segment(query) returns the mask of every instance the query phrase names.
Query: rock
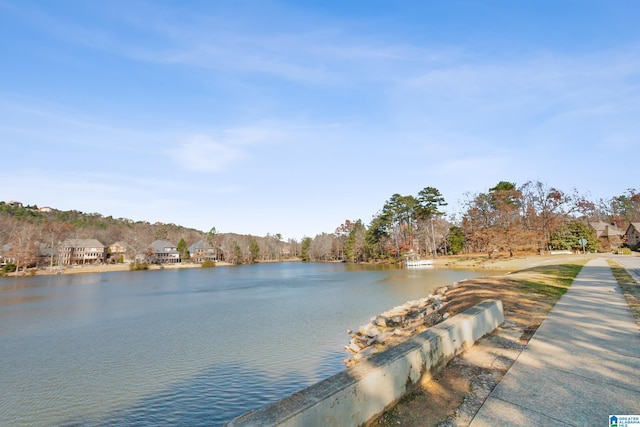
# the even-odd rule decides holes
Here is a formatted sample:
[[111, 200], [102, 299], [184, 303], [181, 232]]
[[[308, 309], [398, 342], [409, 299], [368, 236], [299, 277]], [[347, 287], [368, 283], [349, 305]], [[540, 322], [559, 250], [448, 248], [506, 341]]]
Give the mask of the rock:
[[405, 317], [411, 318], [416, 316], [420, 311], [420, 310], [416, 308], [412, 308], [407, 312]]
[[410, 335], [410, 333], [406, 331], [397, 328], [393, 331], [393, 335], [400, 336], [406, 336]]
[[[359, 361], [379, 351], [381, 347], [386, 347], [400, 342], [416, 333], [420, 333], [426, 329], [433, 326], [450, 317], [450, 313], [444, 313], [443, 308], [451, 301], [446, 292], [461, 285], [462, 281], [438, 288], [426, 297], [410, 301], [386, 311], [371, 318], [367, 324], [359, 327], [355, 332], [349, 329], [345, 332], [351, 335], [350, 344], [344, 348], [355, 355], [344, 360], [346, 366], [351, 367]], [[504, 328], [509, 328], [510, 324], [505, 324]]]
[[362, 349], [360, 346], [353, 342], [352, 341], [348, 347], [348, 349], [354, 353], [359, 353]]
[[367, 337], [359, 335], [354, 335], [354, 336], [350, 341], [350, 343], [352, 343], [360, 347], [361, 348], [363, 348], [367, 346], [366, 341], [367, 343]]
[[430, 298], [424, 298], [420, 300], [418, 306], [420, 309], [424, 309], [426, 307], [430, 304]]
[[373, 338], [374, 337], [380, 334], [380, 330], [378, 328], [374, 327], [367, 331], [366, 336]]
[[393, 333], [385, 332], [387, 333], [382, 333], [378, 335], [374, 338], [374, 341], [378, 343], [383, 344], [389, 341], [393, 338], [394, 334]]
[[375, 317], [375, 323], [377, 326], [386, 327], [388, 319], [385, 317], [381, 315]]
[[369, 329], [373, 328], [373, 325], [369, 324], [367, 324], [359, 327], [358, 330], [359, 333], [364, 336], [368, 334]]

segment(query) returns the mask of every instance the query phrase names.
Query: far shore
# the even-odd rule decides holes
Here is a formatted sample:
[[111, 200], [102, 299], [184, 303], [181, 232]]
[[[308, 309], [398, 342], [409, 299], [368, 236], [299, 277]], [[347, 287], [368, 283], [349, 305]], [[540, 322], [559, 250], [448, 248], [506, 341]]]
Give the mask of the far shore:
[[[494, 255], [491, 259], [485, 254], [465, 254], [450, 256], [440, 256], [433, 259], [433, 265], [437, 268], [469, 269], [514, 271], [532, 267], [547, 262], [555, 262], [561, 259], [569, 259], [584, 256], [580, 254], [568, 255], [544, 255], [532, 254], [509, 257], [505, 255]], [[35, 271], [35, 275], [76, 274], [83, 274], [130, 271], [130, 263], [112, 264], [67, 266], [60, 268], [56, 267], [39, 269]], [[154, 270], [169, 270], [191, 268], [201, 268], [200, 263], [181, 263], [177, 264], [150, 265], [147, 271]], [[257, 263], [287, 262], [300, 262], [299, 258], [280, 261], [261, 261]], [[234, 264], [222, 261], [218, 261], [215, 266], [233, 266]], [[33, 270], [29, 270], [26, 274], [20, 273], [19, 276], [33, 276]], [[5, 277], [12, 277], [16, 273], [10, 273]]]
[[[130, 271], [130, 264], [126, 263], [119, 263], [117, 264], [81, 265], [58, 267], [39, 269], [35, 272], [36, 276], [61, 274], [67, 275], [72, 274], [87, 274], [96, 273], [115, 272]], [[156, 270], [195, 268], [199, 268], [202, 266], [197, 263], [182, 263], [178, 264], [149, 265], [147, 271]], [[229, 266], [233, 264], [224, 262], [217, 262], [215, 266]], [[16, 273], [9, 273], [6, 277], [14, 276]], [[25, 276], [28, 277], [31, 275], [31, 271], [28, 271]], [[20, 272], [20, 276], [22, 276], [22, 272]]]
[[[36, 270], [35, 275], [39, 276], [43, 275], [70, 274], [87, 274], [96, 273], [115, 272], [130, 271], [130, 263], [117, 263], [119, 264], [80, 265], [59, 267], [55, 266], [52, 269], [48, 267]], [[146, 271], [161, 270], [169, 270], [195, 268], [202, 268], [200, 263], [196, 263], [186, 262], [187, 263], [165, 264], [149, 264]], [[235, 264], [222, 261], [215, 262], [216, 267], [234, 266]], [[300, 259], [289, 259], [281, 261], [261, 261], [257, 263], [292, 262], [300, 261]], [[18, 276], [23, 276], [28, 277], [32, 275], [32, 270], [28, 270], [26, 274], [20, 272]], [[10, 277], [15, 276], [15, 273], [6, 274], [6, 277]]]

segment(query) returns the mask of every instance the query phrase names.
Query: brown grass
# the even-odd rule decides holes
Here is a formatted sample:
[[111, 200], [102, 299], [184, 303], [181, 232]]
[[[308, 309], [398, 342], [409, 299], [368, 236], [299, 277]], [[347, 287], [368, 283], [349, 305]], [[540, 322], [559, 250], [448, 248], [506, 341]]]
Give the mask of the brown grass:
[[608, 259], [608, 262], [612, 272], [617, 281], [638, 324], [640, 327], [640, 286], [623, 267], [614, 260]]

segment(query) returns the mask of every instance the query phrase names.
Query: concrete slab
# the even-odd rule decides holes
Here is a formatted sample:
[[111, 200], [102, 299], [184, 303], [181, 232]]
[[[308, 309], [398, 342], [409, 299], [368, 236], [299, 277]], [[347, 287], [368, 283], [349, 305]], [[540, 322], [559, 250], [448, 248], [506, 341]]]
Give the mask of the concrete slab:
[[547, 353], [524, 350], [517, 361], [532, 369], [552, 370], [574, 374], [578, 376], [604, 382], [623, 388], [640, 392], [640, 383], [637, 376], [640, 371], [640, 359], [636, 357], [623, 356], [610, 352], [602, 352], [598, 354], [582, 354], [576, 353], [572, 354], [565, 350], [560, 350], [553, 348]]
[[475, 427], [487, 427], [506, 426], [521, 427], [544, 426], [565, 426], [569, 424], [561, 420], [555, 419], [543, 414], [524, 408], [519, 407], [507, 402], [495, 398], [489, 397], [481, 409], [486, 409], [482, 417], [476, 416], [471, 424]]
[[499, 425], [606, 425], [609, 414], [640, 414], [640, 332], [604, 258], [589, 261], [576, 278], [570, 289], [560, 300], [538, 330], [518, 359], [493, 391], [472, 422], [470, 426]]
[[519, 358], [516, 363], [520, 363], [517, 370], [512, 368], [493, 391], [489, 397], [513, 404], [518, 407], [540, 413], [569, 425], [605, 425], [609, 414], [637, 414], [640, 409], [640, 391], [621, 387], [606, 381], [592, 379], [569, 372], [546, 368], [542, 369], [522, 363]]

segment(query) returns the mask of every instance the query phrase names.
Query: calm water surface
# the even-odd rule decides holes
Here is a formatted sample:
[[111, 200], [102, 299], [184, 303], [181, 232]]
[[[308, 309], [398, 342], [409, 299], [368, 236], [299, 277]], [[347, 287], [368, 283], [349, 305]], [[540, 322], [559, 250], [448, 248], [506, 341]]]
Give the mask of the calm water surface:
[[232, 267], [40, 277], [25, 279], [0, 279], [0, 425], [36, 426], [119, 425], [127, 426], [184, 425], [219, 425], [243, 413], [279, 399], [344, 369], [344, 345], [348, 343], [347, 328], [355, 329], [376, 314], [408, 300], [424, 297], [435, 287], [487, 273], [433, 269], [407, 270], [353, 266], [344, 264], [282, 263]]

